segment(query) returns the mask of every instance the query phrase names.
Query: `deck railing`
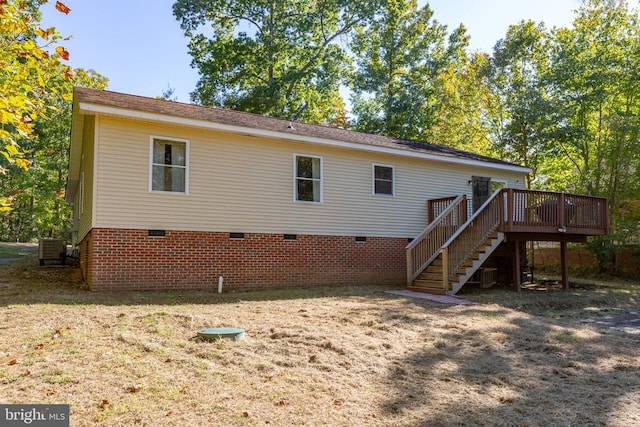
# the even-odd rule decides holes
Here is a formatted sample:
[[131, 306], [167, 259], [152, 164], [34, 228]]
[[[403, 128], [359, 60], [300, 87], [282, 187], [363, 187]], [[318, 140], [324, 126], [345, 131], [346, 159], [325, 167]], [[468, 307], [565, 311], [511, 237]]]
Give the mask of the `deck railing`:
[[459, 269], [478, 249], [501, 225], [504, 217], [503, 191], [496, 191], [474, 214], [466, 223], [443, 244], [442, 249], [443, 271], [443, 282], [445, 289], [448, 289], [448, 285]]
[[[450, 206], [454, 202], [455, 202], [458, 196], [452, 196], [450, 197], [441, 198], [435, 199], [431, 199], [427, 201], [428, 223], [432, 222]], [[465, 219], [462, 223], [466, 222], [466, 217]]]
[[413, 281], [421, 272], [426, 267], [437, 257], [443, 244], [466, 222], [467, 216], [467, 209], [466, 196], [461, 195], [445, 202], [444, 199], [438, 199], [436, 210], [441, 208], [442, 203], [447, 203], [447, 207], [442, 210], [430, 223], [425, 230], [406, 247], [407, 255], [407, 276], [409, 286]]
[[589, 235], [602, 235], [608, 233], [608, 211], [606, 198], [561, 193], [514, 189], [505, 189], [507, 215], [505, 219], [504, 231], [513, 232], [559, 233]]

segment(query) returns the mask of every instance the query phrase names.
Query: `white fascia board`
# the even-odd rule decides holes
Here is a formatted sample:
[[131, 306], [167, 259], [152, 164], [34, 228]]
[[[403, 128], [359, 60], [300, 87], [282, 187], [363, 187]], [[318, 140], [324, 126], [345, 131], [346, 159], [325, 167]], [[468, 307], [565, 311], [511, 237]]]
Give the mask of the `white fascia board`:
[[[65, 189], [65, 199], [68, 203], [72, 204], [76, 193], [79, 180], [80, 170], [80, 162], [82, 154], [83, 144], [82, 138], [84, 131], [84, 117], [75, 111], [72, 120], [70, 135], [69, 152], [68, 168], [67, 183]], [[74, 111], [77, 106], [74, 105]]]
[[127, 118], [151, 121], [225, 131], [242, 134], [283, 139], [301, 142], [386, 154], [471, 166], [481, 167], [527, 174], [533, 172], [530, 168], [514, 165], [506, 165], [486, 162], [477, 160], [453, 158], [439, 155], [372, 145], [363, 144], [296, 134], [220, 123], [216, 122], [141, 111], [89, 103], [80, 102], [80, 114], [102, 114]]

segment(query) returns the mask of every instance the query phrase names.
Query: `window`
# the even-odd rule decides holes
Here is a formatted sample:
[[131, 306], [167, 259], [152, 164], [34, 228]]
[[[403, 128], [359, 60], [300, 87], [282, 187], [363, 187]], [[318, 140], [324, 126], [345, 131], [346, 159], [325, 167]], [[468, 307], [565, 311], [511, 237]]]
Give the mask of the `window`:
[[378, 165], [373, 165], [373, 186], [374, 194], [379, 195], [394, 195], [394, 169], [392, 166]]
[[151, 191], [182, 193], [187, 193], [187, 157], [188, 145], [186, 141], [171, 140], [151, 137], [151, 144], [152, 155], [151, 164]]
[[296, 155], [295, 158], [295, 201], [314, 202], [320, 203], [322, 196], [322, 158]]

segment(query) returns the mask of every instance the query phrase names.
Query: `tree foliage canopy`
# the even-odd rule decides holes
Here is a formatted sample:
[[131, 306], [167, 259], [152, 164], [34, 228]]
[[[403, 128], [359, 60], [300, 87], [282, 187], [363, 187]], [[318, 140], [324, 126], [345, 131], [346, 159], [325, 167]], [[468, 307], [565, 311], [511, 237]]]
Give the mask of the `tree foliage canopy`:
[[178, 0], [173, 7], [174, 13], [189, 40], [189, 50], [192, 57], [192, 65], [200, 71], [200, 79], [195, 90], [191, 95], [193, 101], [204, 105], [219, 106], [292, 119], [329, 123], [341, 115], [344, 105], [339, 89], [347, 68], [346, 52], [339, 42], [371, 15], [373, 2], [366, 0], [355, 2], [347, 0], [304, 1], [238, 0]]
[[387, 0], [381, 2], [381, 9], [370, 23], [357, 29], [351, 46], [356, 66], [351, 87], [353, 91], [352, 101], [356, 128], [363, 131], [379, 133], [406, 139], [424, 139], [438, 120], [442, 98], [442, 78], [460, 61], [465, 61], [468, 37], [463, 26], [455, 30], [447, 40], [447, 28], [433, 19], [433, 13], [428, 4], [419, 9], [415, 0]]
[[[14, 164], [26, 170], [30, 163], [21, 150], [20, 142], [33, 136], [35, 122], [41, 117], [45, 117], [53, 111], [53, 107], [47, 103], [47, 99], [55, 90], [50, 83], [53, 79], [61, 77], [68, 80], [72, 79], [72, 70], [67, 66], [62, 66], [62, 61], [67, 60], [70, 54], [58, 42], [61, 38], [54, 28], [41, 28], [39, 7], [47, 0], [1, 0], [0, 5], [0, 176], [6, 175], [8, 165]], [[10, 199], [0, 193], [0, 211], [9, 209]], [[67, 14], [69, 10], [62, 2], [56, 2], [56, 9]]]
[[[43, 236], [62, 237], [69, 228], [70, 208], [64, 201], [64, 189], [66, 181], [73, 86], [78, 85], [104, 89], [107, 85], [107, 79], [96, 72], [70, 68], [66, 63], [70, 54], [59, 43], [63, 39], [55, 28], [43, 28], [40, 23], [41, 16], [40, 7], [47, 1], [39, 0], [0, 0], [0, 142], [0, 212], [0, 240], [26, 241]], [[59, 12], [67, 14], [71, 10], [61, 2], [56, 2], [55, 7]]]

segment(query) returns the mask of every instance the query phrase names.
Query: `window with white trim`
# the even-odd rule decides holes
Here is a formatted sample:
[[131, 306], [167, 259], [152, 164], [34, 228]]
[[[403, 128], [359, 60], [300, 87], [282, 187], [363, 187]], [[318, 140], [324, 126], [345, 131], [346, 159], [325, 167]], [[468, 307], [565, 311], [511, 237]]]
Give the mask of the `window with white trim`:
[[188, 141], [175, 140], [153, 137], [151, 139], [151, 180], [150, 187], [151, 191], [181, 193], [187, 193], [187, 179], [188, 181], [187, 169]]
[[394, 195], [394, 167], [386, 165], [381, 165], [373, 164], [373, 193], [376, 195]]
[[295, 201], [322, 203], [322, 157], [295, 155]]

